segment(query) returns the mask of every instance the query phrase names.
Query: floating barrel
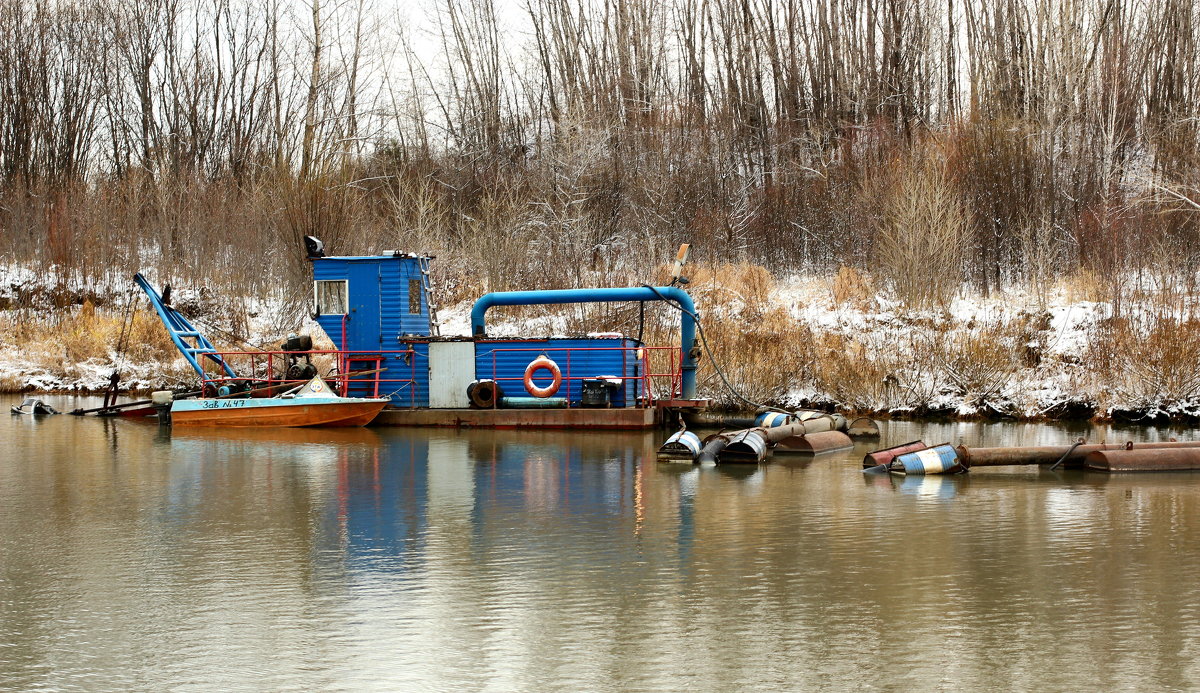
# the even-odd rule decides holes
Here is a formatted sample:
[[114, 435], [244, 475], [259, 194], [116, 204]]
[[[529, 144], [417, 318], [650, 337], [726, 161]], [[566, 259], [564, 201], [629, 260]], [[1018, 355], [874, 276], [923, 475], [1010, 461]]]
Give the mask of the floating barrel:
[[849, 448], [853, 446], [853, 442], [848, 435], [840, 431], [822, 431], [789, 437], [779, 441], [775, 449], [775, 453], [809, 453], [813, 454]]
[[765, 457], [767, 448], [767, 440], [759, 429], [748, 429], [728, 435], [728, 444], [718, 453], [718, 460], [723, 463], [729, 462], [744, 463], [761, 463]]
[[685, 430], [680, 430], [669, 437], [658, 450], [657, 455], [659, 459], [694, 461], [700, 453], [701, 447], [700, 439], [695, 433]]
[[869, 417], [859, 417], [849, 422], [847, 429], [847, 433], [852, 437], [878, 437], [880, 433], [877, 423]]
[[960, 462], [955, 448], [949, 444], [942, 444], [935, 447], [902, 454], [895, 457], [889, 466], [889, 470], [896, 473], [909, 474], [935, 474], [954, 473], [966, 471]]
[[927, 449], [928, 446], [922, 441], [918, 440], [887, 448], [871, 452], [866, 455], [863, 460], [863, 468], [865, 469], [890, 463], [895, 457], [907, 453]]
[[778, 412], [762, 412], [755, 420], [755, 425], [766, 428], [772, 428], [789, 424], [794, 420], [793, 416], [789, 414]]

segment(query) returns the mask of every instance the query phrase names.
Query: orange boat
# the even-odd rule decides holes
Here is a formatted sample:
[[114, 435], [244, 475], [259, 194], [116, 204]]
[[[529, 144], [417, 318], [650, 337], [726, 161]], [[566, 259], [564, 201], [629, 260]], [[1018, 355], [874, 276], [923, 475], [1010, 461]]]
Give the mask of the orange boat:
[[173, 425], [184, 426], [258, 427], [307, 427], [311, 426], [340, 427], [364, 426], [372, 421], [390, 400], [386, 398], [358, 398], [340, 397], [318, 376], [290, 392], [272, 398], [210, 398], [177, 400], [171, 404], [171, 420]]

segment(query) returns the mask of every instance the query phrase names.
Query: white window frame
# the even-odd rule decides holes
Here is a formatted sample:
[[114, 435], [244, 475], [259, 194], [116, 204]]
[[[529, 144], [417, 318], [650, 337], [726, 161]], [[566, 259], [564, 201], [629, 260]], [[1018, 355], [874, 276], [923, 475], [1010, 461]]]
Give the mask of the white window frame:
[[[346, 315], [349, 309], [348, 292], [348, 280], [342, 279], [336, 280], [314, 280], [313, 290], [314, 306], [319, 315]], [[321, 305], [319, 298], [320, 295], [319, 284], [341, 283], [342, 312], [330, 312], [326, 306]]]

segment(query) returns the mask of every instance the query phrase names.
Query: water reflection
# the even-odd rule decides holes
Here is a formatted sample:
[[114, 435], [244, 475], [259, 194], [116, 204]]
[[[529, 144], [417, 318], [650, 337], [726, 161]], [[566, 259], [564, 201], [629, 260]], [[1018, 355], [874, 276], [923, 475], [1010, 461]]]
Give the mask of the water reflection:
[[[654, 462], [657, 434], [375, 430], [187, 431], [128, 422], [58, 417], [37, 422], [0, 420], [9, 456], [0, 459], [0, 690], [63, 687], [160, 690], [170, 688], [408, 690], [782, 690], [842, 688], [1189, 688], [1200, 684], [1200, 550], [1193, 538], [1200, 515], [1200, 474], [1109, 476], [1072, 470], [996, 469], [946, 477], [863, 475], [860, 462], [870, 442], [844, 453], [761, 466], [703, 468]], [[1076, 435], [1123, 437], [1129, 430], [889, 422], [882, 444], [918, 439], [977, 445], [1059, 443]], [[1189, 432], [1150, 430], [1137, 438], [1185, 437]]]

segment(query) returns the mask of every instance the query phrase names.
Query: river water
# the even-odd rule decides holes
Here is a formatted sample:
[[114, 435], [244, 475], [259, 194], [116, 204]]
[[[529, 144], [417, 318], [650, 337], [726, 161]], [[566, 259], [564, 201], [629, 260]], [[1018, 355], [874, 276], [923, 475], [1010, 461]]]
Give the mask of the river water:
[[[1019, 468], [979, 469], [965, 476], [895, 478], [861, 474], [861, 456], [877, 444], [860, 442], [853, 451], [754, 467], [697, 468], [654, 461], [661, 435], [381, 429], [175, 432], [146, 423], [65, 416], [37, 419], [3, 415], [0, 430], [0, 690], [772, 691], [795, 690], [1159, 690], [1200, 688], [1200, 473], [1118, 475]], [[1083, 435], [1111, 441], [1196, 437], [1191, 431], [985, 424], [931, 424], [884, 423], [883, 445], [917, 439], [978, 445], [1058, 443]], [[46, 398], [62, 409], [78, 405], [68, 398]]]

